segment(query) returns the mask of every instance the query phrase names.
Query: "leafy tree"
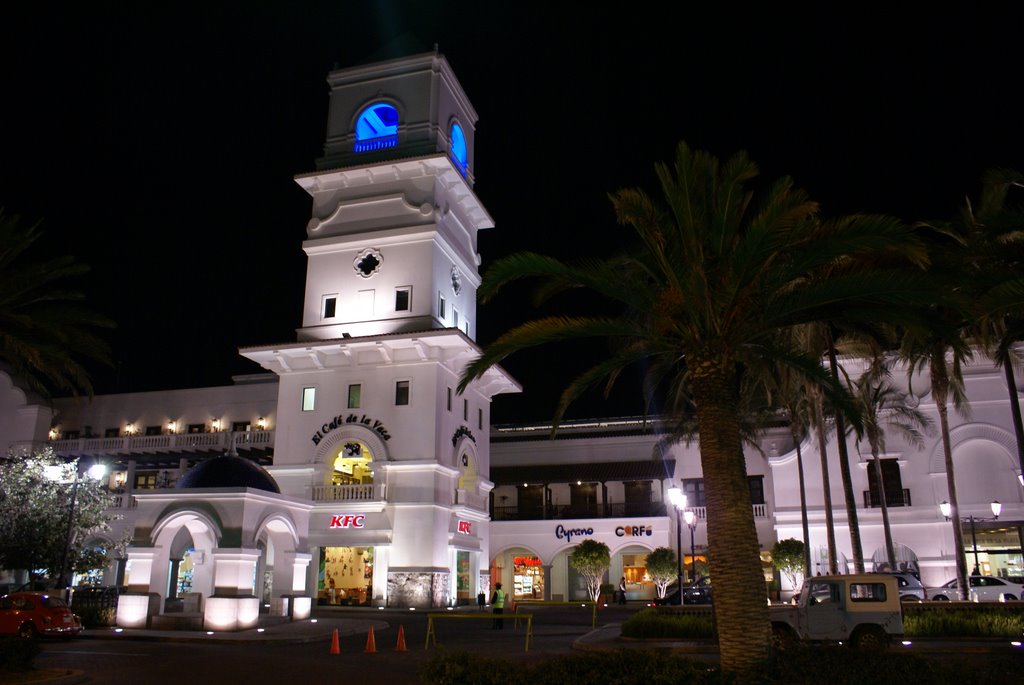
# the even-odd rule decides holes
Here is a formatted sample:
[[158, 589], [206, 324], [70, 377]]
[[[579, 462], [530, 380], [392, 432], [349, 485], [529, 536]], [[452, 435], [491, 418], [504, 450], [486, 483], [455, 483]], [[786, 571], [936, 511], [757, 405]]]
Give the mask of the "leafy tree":
[[80, 477], [74, 485], [77, 466], [76, 462], [67, 463], [55, 457], [48, 447], [29, 458], [11, 457], [0, 459], [0, 568], [28, 571], [31, 582], [41, 570], [54, 582], [62, 575], [66, 545], [68, 568], [79, 572], [100, 567], [106, 562], [106, 557], [84, 546], [87, 536], [109, 530], [113, 516], [109, 514], [110, 496], [103, 485], [87, 477]]
[[610, 565], [610, 549], [606, 544], [592, 539], [587, 539], [575, 546], [569, 558], [570, 565], [585, 579], [590, 597], [595, 603], [600, 595], [602, 581], [607, 570]]
[[75, 394], [82, 392], [91, 394], [92, 386], [82, 361], [87, 360], [109, 363], [109, 347], [96, 333], [96, 329], [113, 327], [112, 322], [94, 312], [83, 303], [84, 296], [65, 284], [68, 279], [88, 273], [88, 267], [69, 256], [34, 259], [29, 251], [41, 236], [38, 223], [25, 229], [17, 216], [4, 215], [0, 210], [0, 361], [9, 365], [15, 377], [40, 395], [49, 396], [51, 389]]
[[771, 550], [772, 565], [785, 574], [793, 588], [799, 588], [798, 577], [805, 574], [804, 565], [805, 544], [799, 540], [791, 538], [775, 542]]
[[[640, 189], [622, 190], [611, 196], [619, 222], [632, 228], [642, 243], [620, 257], [570, 264], [532, 253], [513, 255], [495, 263], [487, 272], [479, 294], [485, 302], [509, 282], [534, 276], [546, 279], [538, 297], [542, 300], [568, 289], [586, 288], [622, 306], [620, 316], [551, 317], [523, 324], [501, 336], [464, 370], [460, 390], [516, 350], [556, 341], [598, 336], [618, 343], [608, 357], [572, 381], [564, 391], [555, 416], [556, 425], [570, 403], [591, 388], [603, 385], [607, 393], [625, 368], [635, 363], [644, 369], [648, 403], [662, 395], [664, 411], [671, 417], [692, 411], [696, 416], [705, 489], [709, 543], [715, 550], [710, 566], [716, 583], [715, 610], [723, 670], [751, 675], [769, 654], [770, 625], [743, 451], [740, 387], [749, 369], [774, 365], [792, 366], [816, 381], [837, 405], [848, 404], [843, 392], [821, 368], [820, 358], [811, 358], [784, 343], [777, 332], [798, 324], [848, 317], [873, 318], [911, 300], [915, 278], [905, 267], [868, 270], [862, 257], [884, 253], [923, 260], [927, 257], [915, 233], [898, 221], [885, 217], [862, 215], [812, 222], [818, 207], [786, 177], [770, 185], [759, 197], [748, 187], [759, 171], [742, 151], [724, 162], [680, 143], [674, 163], [656, 166], [662, 197], [659, 202]], [[812, 278], [828, 270], [829, 278]]]
[[678, 578], [678, 560], [674, 550], [664, 547], [659, 547], [647, 555], [645, 564], [648, 575], [654, 580], [659, 598], [664, 598], [668, 585]]

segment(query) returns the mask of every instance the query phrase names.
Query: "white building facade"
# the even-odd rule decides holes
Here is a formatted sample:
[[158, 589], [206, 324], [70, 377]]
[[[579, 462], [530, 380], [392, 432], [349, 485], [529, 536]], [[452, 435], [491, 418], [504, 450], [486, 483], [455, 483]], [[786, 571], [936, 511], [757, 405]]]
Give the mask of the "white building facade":
[[[122, 625], [152, 625], [156, 617], [176, 612], [199, 614], [209, 629], [232, 630], [253, 626], [260, 609], [302, 618], [313, 603], [433, 607], [475, 602], [499, 580], [519, 598], [577, 599], [585, 592], [567, 560], [574, 545], [587, 537], [605, 542], [612, 551], [611, 582], [625, 576], [630, 600], [655, 596], [643, 559], [657, 547], [679, 548], [688, 576], [715, 548], [706, 538], [698, 445], [666, 442], [657, 422], [628, 419], [569, 423], [551, 441], [548, 426], [490, 426], [491, 402], [499, 394], [521, 391], [517, 382], [497, 367], [460, 394], [455, 391], [463, 367], [481, 352], [474, 341], [478, 273], [477, 234], [494, 223], [473, 192], [475, 112], [444, 57], [433, 53], [332, 72], [326, 145], [316, 171], [296, 178], [313, 200], [304, 248], [309, 262], [298, 341], [239, 350], [265, 372], [237, 378], [232, 386], [58, 400], [49, 408], [0, 371], [0, 440], [13, 455], [47, 443], [63, 456], [107, 464], [120, 526], [134, 530], [131, 549], [94, 582], [128, 586], [117, 618]], [[954, 550], [952, 528], [938, 510], [948, 496], [941, 441], [932, 433], [919, 446], [889, 435], [883, 477], [899, 565], [919, 572], [927, 586], [952, 578], [956, 555], [978, 552], [981, 573], [1021, 576], [1024, 505], [1006, 383], [989, 361], [978, 358], [966, 368], [971, 417], [953, 416], [953, 450], [962, 515], [990, 518], [988, 503], [997, 498], [1004, 508], [998, 521], [976, 521], [966, 550]], [[796, 451], [788, 427], [779, 424], [746, 451], [747, 470], [767, 581], [774, 579], [767, 554], [775, 540], [802, 537]], [[885, 559], [877, 488], [866, 450], [848, 438], [863, 546], [869, 569]], [[822, 468], [815, 435], [802, 442], [813, 568], [827, 571]], [[839, 557], [852, 559], [834, 438], [830, 435], [827, 458]], [[688, 529], [666, 500], [669, 487], [682, 488], [696, 517]], [[916, 378], [914, 402], [935, 419], [926, 379]], [[107, 546], [118, 531], [93, 542]]]

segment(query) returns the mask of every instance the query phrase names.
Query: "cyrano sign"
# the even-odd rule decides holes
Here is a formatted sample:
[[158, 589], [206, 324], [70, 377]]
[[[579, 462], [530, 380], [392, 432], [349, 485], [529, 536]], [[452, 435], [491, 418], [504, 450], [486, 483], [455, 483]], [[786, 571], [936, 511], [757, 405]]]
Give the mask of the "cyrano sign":
[[332, 515], [329, 528], [364, 528], [365, 515]]

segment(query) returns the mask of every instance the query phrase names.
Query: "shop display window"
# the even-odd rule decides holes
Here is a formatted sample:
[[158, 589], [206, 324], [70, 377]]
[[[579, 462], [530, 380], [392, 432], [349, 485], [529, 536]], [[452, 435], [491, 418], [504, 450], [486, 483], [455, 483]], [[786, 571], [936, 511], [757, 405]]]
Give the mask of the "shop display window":
[[326, 547], [320, 549], [318, 581], [318, 603], [324, 605], [368, 606], [372, 599], [374, 548], [350, 547]]
[[544, 573], [541, 558], [534, 556], [518, 556], [513, 558], [514, 568], [514, 583], [513, 594], [516, 599], [544, 599]]

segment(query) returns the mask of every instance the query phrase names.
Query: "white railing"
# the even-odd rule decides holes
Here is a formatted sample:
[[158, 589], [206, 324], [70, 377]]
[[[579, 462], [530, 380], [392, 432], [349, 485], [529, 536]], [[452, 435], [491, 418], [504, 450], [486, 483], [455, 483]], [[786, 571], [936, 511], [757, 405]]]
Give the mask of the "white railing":
[[385, 501], [385, 484], [362, 484], [360, 485], [318, 485], [312, 487], [312, 501]]
[[483, 510], [487, 509], [488, 500], [486, 496], [482, 496], [464, 489], [456, 489], [454, 501], [455, 504]]
[[[753, 514], [754, 518], [768, 518], [768, 509], [766, 504], [753, 504]], [[706, 507], [689, 507], [695, 514], [697, 520], [702, 521], [706, 520]]]
[[126, 494], [116, 494], [111, 497], [111, 509], [134, 509], [137, 505], [137, 501], [134, 496]]
[[57, 454], [111, 454], [137, 452], [191, 451], [228, 449], [232, 445], [239, 448], [274, 445], [275, 431], [245, 431], [243, 432], [224, 432], [158, 435], [150, 436], [127, 436], [99, 438], [94, 437], [51, 441], [37, 446], [51, 446]]

